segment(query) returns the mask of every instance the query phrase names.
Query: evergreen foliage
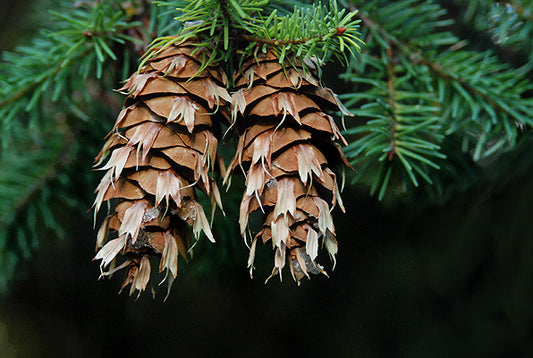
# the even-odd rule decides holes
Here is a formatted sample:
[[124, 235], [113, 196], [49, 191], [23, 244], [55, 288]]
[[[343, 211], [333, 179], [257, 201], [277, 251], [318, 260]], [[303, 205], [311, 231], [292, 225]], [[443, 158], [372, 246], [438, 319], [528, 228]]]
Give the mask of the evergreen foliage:
[[533, 43], [533, 14], [531, 10], [533, 2], [529, 1], [498, 1], [494, 3], [490, 1], [475, 0], [467, 2], [459, 1], [452, 1], [453, 5], [458, 7], [463, 14], [462, 20], [473, 29], [483, 35], [489, 38], [495, 46], [514, 56], [519, 55], [524, 58], [519, 65], [522, 65], [521, 71], [524, 73], [530, 71], [533, 65], [531, 54]]
[[358, 176], [363, 176], [368, 168], [373, 191], [383, 198], [391, 180], [397, 179], [397, 184], [405, 189], [410, 185], [418, 186], [421, 179], [431, 184], [443, 176], [439, 169], [447, 167], [446, 157], [451, 150], [445, 146], [460, 146], [462, 152], [476, 161], [514, 146], [520, 133], [532, 124], [533, 99], [528, 95], [532, 84], [519, 70], [503, 63], [489, 50], [473, 51], [466, 42], [452, 33], [454, 21], [446, 16], [446, 11], [433, 1], [417, 1], [405, 0], [393, 2], [374, 1], [355, 3], [360, 6], [363, 25], [363, 37], [368, 44], [360, 62], [353, 62], [343, 78], [354, 84], [353, 91], [342, 97], [353, 112], [366, 120], [364, 125], [348, 128], [347, 133], [353, 136], [347, 149], [347, 155], [360, 170]]
[[[93, 2], [50, 1], [50, 26], [13, 52], [4, 52], [0, 66], [0, 119], [2, 127], [0, 165], [0, 291], [5, 291], [19, 260], [28, 258], [49, 228], [60, 237], [64, 225], [59, 219], [65, 210], [87, 210], [92, 200], [88, 188], [95, 188], [96, 178], [89, 173], [90, 159], [96, 154], [105, 131], [120, 108], [121, 98], [111, 93], [139, 64], [138, 58], [152, 42], [152, 49], [196, 37], [201, 39], [200, 47], [208, 47], [213, 55], [204, 61], [204, 66], [221, 60], [238, 67], [233, 57], [238, 40], [246, 39], [250, 45], [239, 54], [244, 58], [258, 44], [275, 47], [282, 63], [287, 52], [303, 59], [319, 58], [322, 63], [335, 56], [348, 65], [340, 77], [346, 82], [338, 87], [344, 104], [355, 117], [346, 120], [346, 154], [356, 170], [349, 174], [352, 183], [367, 183], [379, 199], [394, 197], [394, 193], [412, 193], [419, 185], [437, 191], [457, 183], [464, 183], [479, 166], [516, 146], [533, 123], [533, 108], [531, 72], [533, 61], [533, 1], [454, 1], [380, 0], [319, 3], [310, 5], [303, 2], [255, 0], [216, 0], [159, 2], [110, 0]], [[493, 46], [483, 48], [457, 29], [462, 26], [475, 30], [477, 35], [489, 37]], [[446, 9], [459, 8], [464, 16], [454, 18]]]

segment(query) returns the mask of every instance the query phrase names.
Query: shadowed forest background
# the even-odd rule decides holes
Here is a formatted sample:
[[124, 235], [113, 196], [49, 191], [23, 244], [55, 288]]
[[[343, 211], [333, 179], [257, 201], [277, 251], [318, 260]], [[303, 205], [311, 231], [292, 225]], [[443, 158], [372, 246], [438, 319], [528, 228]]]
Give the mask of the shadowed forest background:
[[[0, 351], [7, 357], [158, 357], [171, 356], [194, 357], [218, 356], [283, 357], [533, 357], [533, 219], [533, 140], [530, 136], [512, 151], [484, 164], [475, 179], [475, 185], [463, 189], [451, 186], [440, 202], [430, 202], [421, 192], [401, 199], [379, 201], [369, 195], [366, 187], [346, 186], [343, 195], [347, 214], [334, 211], [339, 249], [336, 268], [328, 278], [316, 276], [297, 287], [287, 273], [281, 283], [276, 279], [262, 284], [269, 273], [271, 253], [261, 245], [258, 250], [258, 269], [251, 280], [245, 267], [248, 251], [238, 234], [237, 223], [227, 220], [226, 228], [236, 231], [227, 258], [216, 256], [217, 245], [198, 245], [194, 260], [181, 268], [167, 302], [160, 293], [154, 298], [147, 292], [136, 301], [125, 293], [118, 295], [118, 279], [98, 281], [99, 265], [93, 260], [95, 234], [91, 213], [64, 212], [65, 239], [41, 239], [35, 254], [21, 265], [7, 295], [0, 298]], [[2, 1], [0, 11], [0, 51], [11, 50], [29, 37], [34, 30], [28, 1]], [[336, 78], [336, 64], [332, 64], [325, 82], [333, 89], [343, 85]], [[92, 163], [88, 161], [85, 170], [92, 171]], [[91, 193], [95, 188], [78, 188]]]

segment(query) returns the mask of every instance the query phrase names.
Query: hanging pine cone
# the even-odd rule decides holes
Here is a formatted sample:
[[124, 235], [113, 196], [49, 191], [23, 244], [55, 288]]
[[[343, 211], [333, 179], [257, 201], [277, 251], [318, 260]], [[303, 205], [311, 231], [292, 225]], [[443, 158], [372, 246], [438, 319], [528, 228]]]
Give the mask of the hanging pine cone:
[[274, 268], [271, 277], [281, 271], [288, 262], [292, 276], [299, 283], [302, 278], [311, 274], [326, 273], [316, 261], [320, 242], [324, 245], [334, 264], [337, 247], [333, 222], [330, 212], [337, 203], [344, 212], [339, 192], [337, 177], [332, 168], [341, 163], [349, 165], [335, 139], [345, 142], [331, 116], [326, 111], [342, 111], [349, 115], [332, 91], [321, 86], [315, 74], [317, 69], [315, 63], [308, 61], [305, 67], [294, 58], [282, 66], [272, 50], [247, 59], [235, 79], [237, 91], [232, 96], [232, 119], [240, 135], [237, 152], [228, 169], [225, 182], [237, 166], [241, 166], [246, 178], [246, 189], [240, 207], [240, 227], [242, 235], [246, 238], [249, 214], [260, 209], [263, 213], [264, 224], [251, 243], [248, 265], [252, 274], [257, 241], [260, 237], [264, 244], [271, 240], [274, 251]]
[[[202, 61], [210, 56], [205, 49], [196, 47], [189, 42], [162, 49], [137, 73], [133, 75], [122, 89], [128, 94], [124, 108], [119, 115], [106, 143], [96, 159], [96, 166], [101, 166], [108, 156], [108, 162], [99, 169], [107, 171], [96, 190], [95, 217], [103, 202], [112, 200], [117, 203], [112, 214], [107, 216], [98, 233], [96, 247], [98, 251], [95, 259], [101, 259], [102, 276], [106, 276], [122, 268], [128, 268], [122, 288], [131, 283], [130, 296], [136, 289], [140, 293], [145, 289], [150, 278], [150, 258], [154, 256], [160, 257], [159, 272], [166, 270], [170, 285], [177, 274], [178, 253], [185, 258], [191, 245], [189, 225], [196, 240], [202, 230], [209, 239], [214, 241], [204, 209], [198, 202], [195, 190], [199, 189], [210, 197], [214, 209], [215, 203], [222, 207], [216, 183], [208, 174], [217, 164], [223, 175], [223, 165], [217, 154], [216, 125], [225, 111], [218, 109], [231, 99], [225, 88], [226, 80], [224, 72], [214, 64], [202, 70]], [[108, 271], [103, 270], [119, 256], [124, 256], [125, 262]], [[114, 238], [108, 238], [111, 232]]]

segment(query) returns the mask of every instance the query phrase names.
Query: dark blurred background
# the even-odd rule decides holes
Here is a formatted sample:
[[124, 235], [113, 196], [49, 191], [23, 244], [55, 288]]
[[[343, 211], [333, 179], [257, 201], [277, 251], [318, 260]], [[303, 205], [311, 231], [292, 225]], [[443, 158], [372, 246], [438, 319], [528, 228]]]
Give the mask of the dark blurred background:
[[[98, 282], [99, 266], [93, 261], [95, 233], [89, 214], [66, 213], [72, 223], [66, 240], [42, 240], [33, 258], [24, 263], [8, 295], [0, 299], [0, 357], [203, 357], [207, 356], [306, 357], [533, 357], [533, 180], [533, 139], [527, 137], [514, 152], [505, 154], [495, 162], [485, 163], [474, 186], [467, 189], [451, 188], [445, 199], [430, 205], [422, 193], [409, 199], [380, 202], [369, 196], [367, 188], [347, 188], [343, 196], [348, 213], [335, 212], [339, 245], [337, 268], [327, 277], [314, 277], [297, 288], [287, 272], [282, 283], [275, 278], [264, 285], [271, 263], [271, 248], [260, 246], [255, 278], [250, 280], [246, 268], [247, 250], [240, 237], [235, 236], [231, 260], [208, 262], [214, 249], [200, 245], [191, 264], [182, 266], [169, 298], [164, 302], [161, 288], [155, 299], [147, 292], [136, 301], [125, 293], [117, 295], [121, 278]], [[0, 2], [0, 50], [12, 49], [33, 30], [30, 17], [25, 17], [29, 1]]]

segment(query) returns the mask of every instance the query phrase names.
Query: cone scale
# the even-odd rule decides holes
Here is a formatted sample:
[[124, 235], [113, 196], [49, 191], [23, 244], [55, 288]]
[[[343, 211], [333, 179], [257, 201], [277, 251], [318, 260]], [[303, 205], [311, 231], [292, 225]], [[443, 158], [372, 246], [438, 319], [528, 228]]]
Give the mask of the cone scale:
[[[227, 121], [221, 109], [231, 98], [226, 90], [226, 75], [214, 64], [202, 70], [202, 61], [210, 54], [204, 49], [199, 49], [189, 42], [159, 50], [121, 89], [128, 97], [102, 150], [96, 159], [96, 164], [105, 174], [96, 190], [95, 217], [104, 202], [109, 202], [114, 209], [105, 219], [99, 230], [96, 245], [97, 253], [95, 259], [101, 259], [101, 276], [106, 276], [120, 269], [127, 269], [122, 289], [131, 283], [130, 296], [136, 289], [141, 293], [146, 288], [151, 276], [151, 257], [159, 258], [158, 271], [166, 270], [170, 285], [177, 273], [178, 255], [186, 259], [192, 243], [191, 236], [197, 239], [202, 230], [210, 241], [214, 240], [204, 209], [197, 201], [197, 191], [202, 191], [210, 198], [213, 205], [222, 206], [217, 185], [209, 174], [216, 169], [224, 173], [223, 163], [217, 154], [217, 143], [218, 123]], [[117, 258], [123, 258], [122, 263], [117, 263]], [[111, 269], [104, 271], [111, 264]]]
[[315, 74], [317, 69], [313, 61], [306, 62], [305, 67], [295, 59], [282, 65], [271, 50], [248, 58], [235, 76], [236, 90], [232, 95], [232, 121], [240, 135], [237, 151], [228, 169], [225, 181], [229, 182], [232, 172], [242, 171], [246, 179], [246, 187], [240, 206], [240, 232], [246, 239], [250, 214], [257, 211], [261, 212], [264, 220], [263, 225], [251, 241], [248, 265], [251, 275], [258, 241], [271, 243], [274, 251], [274, 267], [270, 277], [279, 273], [280, 279], [283, 267], [288, 266], [293, 277], [299, 284], [301, 279], [312, 274], [327, 274], [317, 260], [319, 247], [324, 246], [334, 264], [337, 251], [337, 244], [331, 211], [336, 204], [344, 211], [337, 182], [337, 174], [332, 170], [340, 165], [348, 165], [337, 141], [345, 142], [329, 111], [340, 111], [349, 115], [332, 91], [323, 87]]

